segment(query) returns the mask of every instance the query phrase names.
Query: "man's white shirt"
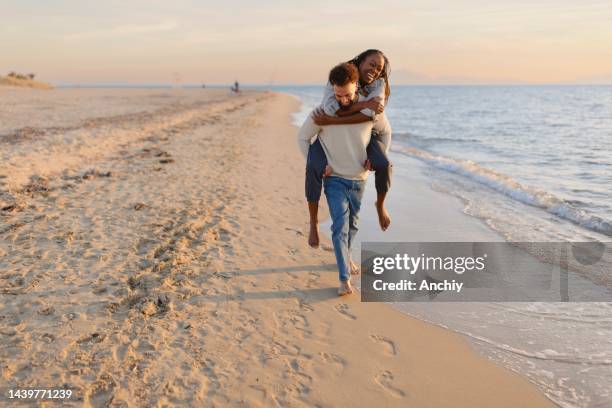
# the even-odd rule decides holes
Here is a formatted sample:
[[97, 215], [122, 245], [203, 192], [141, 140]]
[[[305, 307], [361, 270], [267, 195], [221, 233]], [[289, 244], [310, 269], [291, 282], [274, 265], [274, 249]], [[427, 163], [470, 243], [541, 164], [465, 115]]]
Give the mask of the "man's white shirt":
[[314, 141], [316, 136], [318, 136], [327, 158], [328, 163], [333, 169], [332, 175], [351, 180], [365, 180], [367, 176], [367, 171], [363, 166], [367, 158], [366, 148], [370, 141], [372, 129], [377, 131], [385, 148], [385, 153], [389, 151], [391, 135], [391, 128], [385, 114], [376, 115], [376, 120], [355, 124], [333, 125], [320, 126], [315, 124], [310, 114], [298, 132], [298, 141], [302, 154], [307, 157], [309, 145]]

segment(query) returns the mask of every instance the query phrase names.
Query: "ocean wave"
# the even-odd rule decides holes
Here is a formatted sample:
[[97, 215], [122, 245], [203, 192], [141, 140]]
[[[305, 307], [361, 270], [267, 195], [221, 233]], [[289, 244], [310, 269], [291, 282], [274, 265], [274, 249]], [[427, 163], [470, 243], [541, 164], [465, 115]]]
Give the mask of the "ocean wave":
[[506, 158], [514, 160], [517, 157], [508, 148], [502, 149], [477, 138], [469, 138], [447, 137], [442, 136], [436, 137], [428, 137], [408, 132], [393, 132], [393, 138], [409, 146], [414, 146], [427, 150], [440, 147], [438, 145], [445, 145], [462, 146], [483, 151], [501, 158]]
[[604, 354], [585, 357], [581, 356], [579, 352], [570, 354], [564, 353], [551, 349], [546, 349], [538, 351], [530, 351], [515, 347], [486, 338], [486, 337], [477, 335], [467, 331], [455, 330], [454, 331], [501, 350], [525, 357], [535, 359], [552, 361], [569, 364], [596, 366], [607, 366], [612, 365], [612, 358], [606, 358]]
[[576, 207], [570, 202], [562, 199], [549, 192], [521, 184], [509, 176], [481, 166], [470, 160], [458, 160], [448, 157], [436, 155], [429, 152], [412, 147], [400, 146], [395, 145], [392, 150], [396, 152], [412, 156], [425, 162], [437, 168], [469, 178], [494, 190], [524, 204], [543, 209], [556, 216], [574, 223], [593, 231], [612, 237], [612, 222], [597, 216], [589, 214], [585, 211]]
[[407, 141], [414, 142], [416, 141], [418, 144], [427, 143], [429, 144], [434, 143], [477, 143], [481, 145], [482, 141], [477, 139], [472, 138], [464, 139], [460, 138], [438, 137], [425, 137], [410, 133], [394, 133], [393, 137], [402, 140], [402, 139]]
[[[558, 306], [553, 307], [548, 303], [535, 303], [531, 305], [531, 309], [522, 309], [518, 307], [513, 307], [510, 303], [498, 304], [492, 303], [491, 306], [511, 313], [537, 319], [545, 318], [547, 321], [566, 322], [578, 323], [584, 326], [591, 326], [590, 330], [595, 330], [600, 326], [609, 327], [612, 323], [612, 319], [606, 314], [610, 312], [606, 309], [607, 303], [603, 303], [593, 302], [588, 305], [596, 305], [598, 311], [603, 308], [603, 311], [597, 314], [593, 313], [586, 313], [580, 312], [580, 308], [575, 308], [569, 311], [560, 311]], [[535, 309], [535, 308], [549, 307], [548, 310]]]

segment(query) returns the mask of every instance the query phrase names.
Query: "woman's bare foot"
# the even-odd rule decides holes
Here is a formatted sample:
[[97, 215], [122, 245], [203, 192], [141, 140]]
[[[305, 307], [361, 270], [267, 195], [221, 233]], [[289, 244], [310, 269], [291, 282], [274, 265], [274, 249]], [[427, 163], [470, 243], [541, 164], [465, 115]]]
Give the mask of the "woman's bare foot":
[[382, 231], [386, 231], [389, 226], [391, 222], [391, 219], [389, 214], [384, 206], [384, 204], [379, 205], [377, 200], [375, 204], [378, 215], [380, 227], [381, 227]]
[[357, 266], [351, 259], [350, 264], [351, 275], [360, 275], [361, 270], [359, 266]]
[[311, 247], [316, 248], [320, 247], [319, 246], [319, 230], [318, 223], [311, 223], [310, 228], [310, 230], [308, 238], [308, 243]]
[[341, 281], [340, 286], [338, 290], [338, 294], [339, 296], [343, 296], [348, 295], [353, 293], [352, 287], [349, 279], [345, 281]]

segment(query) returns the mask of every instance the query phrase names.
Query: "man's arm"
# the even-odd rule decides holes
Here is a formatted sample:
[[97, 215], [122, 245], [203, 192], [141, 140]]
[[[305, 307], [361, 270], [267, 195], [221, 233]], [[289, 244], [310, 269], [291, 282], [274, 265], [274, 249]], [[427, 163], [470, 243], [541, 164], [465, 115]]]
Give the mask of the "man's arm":
[[318, 134], [321, 129], [322, 128], [315, 123], [312, 117], [312, 113], [308, 115], [308, 116], [301, 127], [298, 132], [298, 144], [303, 155], [305, 159], [307, 158], [309, 147], [313, 138]]
[[320, 126], [333, 125], [351, 124], [367, 122], [373, 120], [372, 118], [360, 112], [344, 117], [336, 117], [327, 115], [322, 109], [317, 109], [312, 113], [312, 117], [315, 123]]
[[[373, 118], [375, 114], [375, 104], [371, 100], [379, 96], [380, 87], [375, 87], [366, 100], [356, 102], [347, 109], [342, 109], [335, 96], [333, 86], [328, 82], [324, 90], [324, 94], [322, 104], [322, 108], [326, 115], [333, 117], [346, 117], [356, 114], [360, 112], [369, 117]], [[340, 121], [336, 124], [343, 124], [360, 123], [368, 120], [361, 118], [361, 120], [355, 122], [355, 119], [348, 121]], [[381, 100], [385, 98], [380, 98]]]
[[386, 155], [390, 149], [392, 130], [390, 124], [385, 114], [377, 115], [377, 119], [376, 119], [374, 124], [374, 128], [378, 133], [382, 143], [383, 143], [385, 150]]

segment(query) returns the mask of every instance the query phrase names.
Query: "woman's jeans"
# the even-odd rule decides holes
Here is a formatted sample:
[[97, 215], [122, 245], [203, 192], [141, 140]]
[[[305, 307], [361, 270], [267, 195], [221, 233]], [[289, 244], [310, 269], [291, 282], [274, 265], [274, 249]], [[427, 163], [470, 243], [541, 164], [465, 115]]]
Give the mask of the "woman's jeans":
[[351, 248], [358, 230], [358, 217], [362, 199], [365, 188], [365, 180], [350, 180], [338, 177], [333, 176], [324, 178], [324, 190], [328, 203], [332, 224], [331, 228], [334, 251], [339, 271], [339, 277], [340, 281], [345, 281], [350, 279], [350, 270]]
[[[308, 202], [317, 202], [320, 200], [322, 185], [323, 175], [328, 162], [322, 146], [318, 138], [310, 145], [307, 157], [306, 170], [305, 190], [306, 196]], [[392, 165], [386, 156], [384, 146], [377, 133], [373, 130], [371, 140], [367, 147], [367, 156], [370, 161], [375, 172], [375, 185], [378, 194], [385, 193], [390, 189], [392, 170]]]

